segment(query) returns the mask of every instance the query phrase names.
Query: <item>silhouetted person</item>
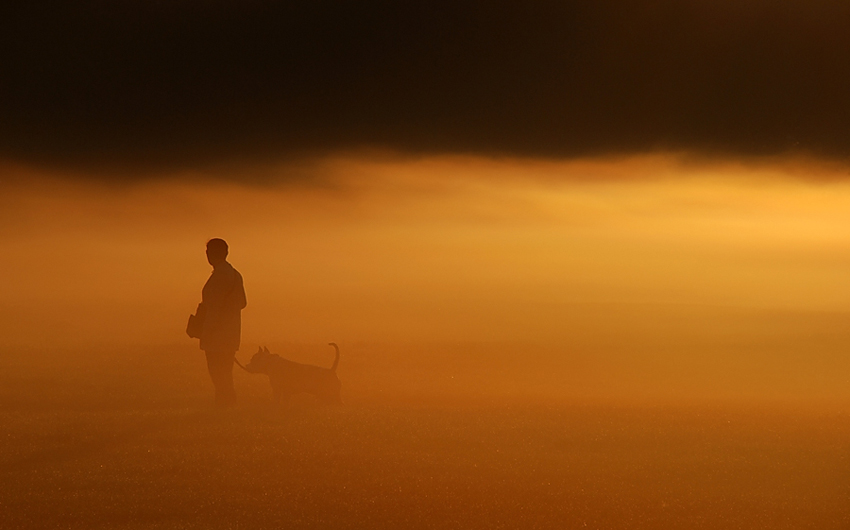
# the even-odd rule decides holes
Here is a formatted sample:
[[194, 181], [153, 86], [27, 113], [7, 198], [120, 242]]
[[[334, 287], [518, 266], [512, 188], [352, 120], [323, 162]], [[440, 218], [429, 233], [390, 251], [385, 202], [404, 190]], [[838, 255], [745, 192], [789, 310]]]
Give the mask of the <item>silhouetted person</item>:
[[208, 261], [213, 267], [213, 271], [202, 290], [203, 322], [200, 335], [200, 349], [205, 351], [210, 376], [215, 387], [215, 404], [220, 407], [226, 407], [235, 403], [236, 398], [233, 383], [232, 371], [236, 352], [239, 348], [241, 335], [241, 310], [247, 305], [242, 276], [226, 259], [228, 252], [228, 246], [224, 240], [216, 238], [208, 241], [206, 251]]

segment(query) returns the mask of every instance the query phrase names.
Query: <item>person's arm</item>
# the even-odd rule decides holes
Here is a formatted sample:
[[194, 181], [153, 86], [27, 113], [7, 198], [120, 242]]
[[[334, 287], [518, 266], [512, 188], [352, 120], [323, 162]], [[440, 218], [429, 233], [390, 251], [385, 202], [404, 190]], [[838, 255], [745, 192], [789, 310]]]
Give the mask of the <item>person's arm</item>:
[[237, 290], [236, 302], [240, 310], [245, 308], [247, 305], [247, 301], [242, 278], [240, 273], [236, 276], [238, 277], [236, 288]]

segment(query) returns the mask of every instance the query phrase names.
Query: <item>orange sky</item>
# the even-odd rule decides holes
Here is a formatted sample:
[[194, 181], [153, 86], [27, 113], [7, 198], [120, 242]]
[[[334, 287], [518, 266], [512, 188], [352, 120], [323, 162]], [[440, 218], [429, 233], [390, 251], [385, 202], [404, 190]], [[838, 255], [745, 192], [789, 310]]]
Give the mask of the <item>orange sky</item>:
[[773, 309], [850, 311], [850, 186], [824, 168], [686, 164], [658, 156], [609, 161], [552, 162], [466, 158], [401, 159], [356, 157], [329, 159], [310, 165], [262, 169], [268, 174], [302, 172], [302, 184], [242, 186], [191, 175], [122, 187], [54, 181], [19, 168], [8, 169], [31, 178], [31, 184], [9, 185], [3, 194], [2, 240], [7, 278], [14, 278], [2, 297], [3, 335], [14, 343], [32, 340], [32, 328], [49, 322], [50, 333], [36, 335], [41, 340], [105, 340], [120, 328], [127, 337], [164, 341], [176, 339], [208, 273], [202, 248], [208, 237], [225, 237], [232, 246], [231, 261], [244, 274], [250, 302], [245, 314], [245, 340], [287, 339], [296, 341], [347, 340], [532, 340], [564, 337], [573, 308], [588, 304], [706, 305]]
[[[243, 314], [243, 357], [263, 344], [385, 344], [372, 352], [392, 352], [391, 344], [419, 344], [419, 356], [433, 344], [490, 344], [504, 379], [530, 351], [547, 359], [527, 368], [528, 386], [583, 389], [594, 395], [649, 393], [710, 395], [848, 398], [846, 345], [850, 342], [850, 187], [840, 169], [804, 164], [700, 164], [666, 156], [566, 162], [464, 158], [402, 158], [353, 155], [293, 166], [255, 168], [259, 182], [282, 178], [287, 184], [244, 185], [207, 175], [179, 175], [124, 187], [63, 179], [21, 168], [6, 168], [14, 178], [2, 193], [3, 272], [8, 281], [0, 305], [0, 330], [6, 348], [42, 349], [112, 345], [118, 353], [128, 344], [190, 344], [183, 331], [210, 270], [203, 253], [206, 239], [223, 236], [231, 245], [231, 262], [243, 273], [249, 303]], [[542, 363], [560, 367], [547, 376]]]

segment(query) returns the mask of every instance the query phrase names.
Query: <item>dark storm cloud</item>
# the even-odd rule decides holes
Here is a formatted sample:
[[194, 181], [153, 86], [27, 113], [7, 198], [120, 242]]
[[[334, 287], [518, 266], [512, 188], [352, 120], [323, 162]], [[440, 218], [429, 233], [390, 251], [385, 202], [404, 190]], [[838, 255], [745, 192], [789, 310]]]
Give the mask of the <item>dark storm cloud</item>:
[[850, 2], [816, 0], [567, 0], [549, 1], [397, 0], [252, 2], [140, 1], [25, 3], [0, 9], [0, 157], [50, 165], [168, 168], [265, 159], [374, 145], [406, 152], [499, 154], [563, 157], [669, 149], [728, 155], [769, 155], [797, 151], [844, 159], [850, 152]]

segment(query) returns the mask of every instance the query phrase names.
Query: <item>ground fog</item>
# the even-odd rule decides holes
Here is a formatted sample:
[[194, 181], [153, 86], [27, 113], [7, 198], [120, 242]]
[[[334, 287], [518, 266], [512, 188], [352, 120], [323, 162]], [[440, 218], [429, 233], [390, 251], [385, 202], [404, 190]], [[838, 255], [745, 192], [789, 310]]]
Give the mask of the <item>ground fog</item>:
[[[577, 392], [581, 379], [604, 383], [580, 358], [536, 371], [510, 360], [517, 353], [528, 361], [547, 357], [540, 347], [517, 345], [431, 345], [344, 344], [340, 370], [346, 405], [329, 409], [304, 396], [283, 409], [272, 404], [267, 379], [236, 371], [239, 406], [226, 411], [213, 410], [201, 352], [189, 343], [116, 349], [3, 351], [0, 402], [4, 435], [0, 439], [0, 526], [7, 528], [727, 528], [845, 529], [850, 525], [850, 418], [836, 400], [831, 407], [738, 399], [612, 398]], [[295, 359], [329, 366], [333, 351], [325, 345], [271, 344], [271, 348]]]

